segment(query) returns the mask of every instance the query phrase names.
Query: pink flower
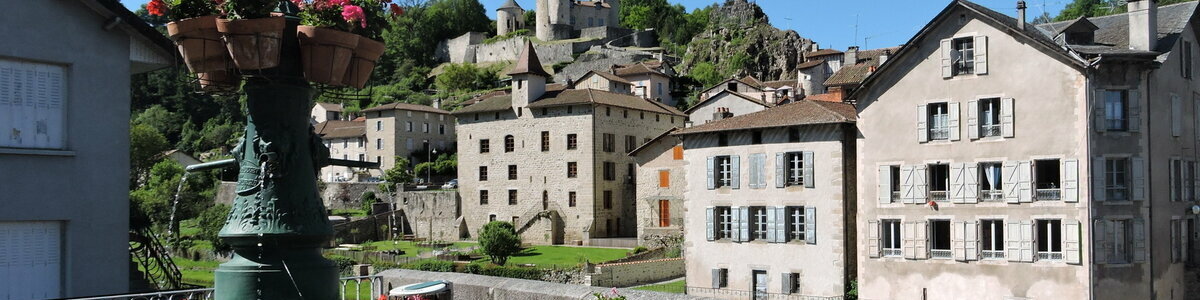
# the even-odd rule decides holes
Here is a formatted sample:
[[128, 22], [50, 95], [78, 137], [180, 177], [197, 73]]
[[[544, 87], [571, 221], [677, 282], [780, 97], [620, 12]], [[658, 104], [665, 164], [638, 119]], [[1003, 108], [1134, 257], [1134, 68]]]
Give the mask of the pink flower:
[[390, 13], [394, 16], [398, 16], [403, 14], [405, 10], [398, 5], [394, 3], [391, 4], [390, 5]]
[[330, 0], [328, 1], [331, 6], [344, 6], [349, 5], [351, 4], [349, 0]]
[[146, 5], [147, 10], [150, 15], [161, 16], [165, 15], [168, 8], [165, 2], [161, 0], [152, 0]]
[[[307, 3], [305, 0], [291, 0], [298, 8], [302, 10], [306, 9], [308, 4]], [[222, 0], [217, 0], [220, 1], [224, 1]]]
[[342, 15], [344, 19], [348, 22], [358, 22], [363, 29], [367, 26], [365, 18], [365, 14], [362, 8], [358, 6], [354, 5], [344, 5], [343, 8]]

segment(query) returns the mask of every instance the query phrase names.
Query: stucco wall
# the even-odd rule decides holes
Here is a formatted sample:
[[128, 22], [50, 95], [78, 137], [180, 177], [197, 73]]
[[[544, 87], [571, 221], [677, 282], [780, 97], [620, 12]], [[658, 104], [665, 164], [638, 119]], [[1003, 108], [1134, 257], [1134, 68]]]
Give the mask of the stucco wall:
[[767, 107], [744, 98], [728, 93], [719, 94], [699, 105], [689, 109], [689, 121], [696, 125], [701, 125], [709, 122], [713, 120], [713, 114], [720, 108], [726, 108], [735, 116], [743, 115], [767, 109]]
[[[419, 111], [399, 110], [387, 110], [367, 112], [365, 126], [367, 140], [366, 147], [367, 161], [380, 161], [380, 168], [367, 170], [372, 176], [382, 176], [382, 171], [392, 168], [395, 164], [395, 156], [408, 157], [411, 165], [428, 159], [423, 151], [414, 157], [412, 153], [424, 150], [423, 141], [429, 141], [429, 146], [443, 153], [455, 147], [455, 123], [453, 115]], [[413, 122], [412, 131], [408, 131], [407, 122]], [[424, 124], [429, 124], [430, 132], [424, 132]], [[439, 126], [444, 128], [444, 134], [439, 131]], [[412, 142], [411, 148], [408, 143], [411, 138]]]
[[[672, 136], [666, 136], [643, 149], [633, 157], [638, 166], [636, 191], [637, 203], [637, 232], [639, 245], [657, 246], [654, 242], [647, 239], [670, 235], [683, 235], [685, 208], [683, 194], [687, 187], [686, 160], [674, 158], [673, 148], [678, 145], [682, 147], [681, 140]], [[661, 200], [668, 200], [668, 226], [661, 226]], [[663, 170], [669, 173], [669, 187], [660, 187], [660, 174]]]
[[[366, 156], [368, 148], [372, 146], [364, 137], [355, 137], [351, 138], [342, 138], [322, 139], [329, 148], [330, 158], [337, 159], [369, 161], [374, 161], [374, 158]], [[318, 180], [330, 182], [333, 181], [352, 181], [356, 179], [355, 174], [360, 171], [366, 171], [361, 168], [355, 168], [340, 166], [327, 166], [321, 169]], [[362, 144], [359, 144], [361, 138]]]
[[683, 258], [668, 258], [645, 261], [595, 265], [595, 272], [589, 276], [592, 286], [613, 287], [624, 287], [652, 283], [684, 276], [684, 263]]

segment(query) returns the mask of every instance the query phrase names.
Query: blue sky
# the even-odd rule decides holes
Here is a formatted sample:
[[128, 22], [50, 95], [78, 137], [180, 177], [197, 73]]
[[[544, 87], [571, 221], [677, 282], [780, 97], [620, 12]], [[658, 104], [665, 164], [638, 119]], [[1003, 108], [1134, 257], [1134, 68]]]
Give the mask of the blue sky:
[[[905, 42], [948, 4], [950, 0], [756, 0], [769, 17], [772, 24], [779, 28], [796, 30], [800, 35], [818, 42], [822, 48], [844, 49], [849, 46], [856, 45], [866, 48], [879, 48], [899, 45]], [[1027, 0], [1029, 18], [1039, 15], [1044, 11], [1049, 11], [1053, 16], [1071, 0]], [[1009, 15], [1016, 15], [1016, 0], [972, 0], [982, 5]], [[690, 10], [725, 0], [668, 0], [673, 3], [682, 4]], [[481, 0], [491, 17], [495, 19], [495, 9], [506, 0]], [[120, 0], [128, 7], [135, 9], [148, 0]], [[535, 8], [535, 0], [517, 0], [518, 4], [527, 9]]]

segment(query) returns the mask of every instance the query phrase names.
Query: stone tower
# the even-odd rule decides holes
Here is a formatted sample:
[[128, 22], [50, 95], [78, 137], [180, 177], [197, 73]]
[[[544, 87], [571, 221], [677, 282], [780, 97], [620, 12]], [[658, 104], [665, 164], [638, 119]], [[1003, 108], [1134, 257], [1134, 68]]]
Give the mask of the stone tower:
[[524, 16], [525, 10], [518, 5], [514, 0], [509, 0], [497, 9], [497, 19], [496, 23], [498, 36], [504, 35], [517, 30], [524, 28], [525, 24]]
[[609, 18], [608, 27], [620, 28], [620, 9], [619, 5], [621, 0], [603, 0], [610, 5], [609, 14], [610, 14]]
[[[542, 96], [545, 92], [547, 78], [550, 77], [541, 64], [532, 43], [527, 39], [516, 63], [508, 74], [512, 77], [512, 92], [511, 105], [514, 110], [519, 110], [523, 109]], [[517, 116], [521, 115], [518, 111]]]
[[570, 26], [571, 0], [537, 0], [536, 15], [536, 34], [537, 38], [543, 41], [549, 41], [558, 39], [557, 26]]

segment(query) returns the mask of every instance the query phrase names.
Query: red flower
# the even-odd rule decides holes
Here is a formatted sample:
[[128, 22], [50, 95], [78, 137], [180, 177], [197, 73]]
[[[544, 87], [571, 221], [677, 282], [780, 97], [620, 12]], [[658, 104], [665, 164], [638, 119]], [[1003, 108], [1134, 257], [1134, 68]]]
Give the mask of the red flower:
[[342, 15], [344, 19], [348, 22], [358, 22], [363, 29], [367, 26], [365, 18], [365, 13], [361, 7], [354, 5], [344, 5], [343, 8]]
[[167, 5], [161, 0], [151, 0], [146, 7], [150, 15], [160, 16], [164, 16], [168, 9]]
[[348, 0], [328, 0], [328, 1], [330, 5], [341, 6], [351, 5], [350, 1]]
[[398, 5], [394, 3], [390, 4], [390, 13], [394, 16], [398, 16], [404, 14], [404, 9], [402, 8]]

